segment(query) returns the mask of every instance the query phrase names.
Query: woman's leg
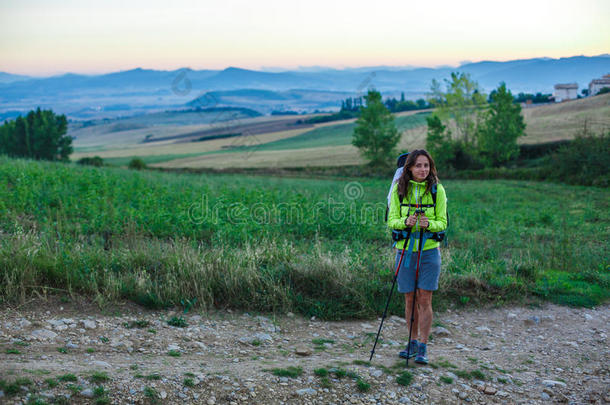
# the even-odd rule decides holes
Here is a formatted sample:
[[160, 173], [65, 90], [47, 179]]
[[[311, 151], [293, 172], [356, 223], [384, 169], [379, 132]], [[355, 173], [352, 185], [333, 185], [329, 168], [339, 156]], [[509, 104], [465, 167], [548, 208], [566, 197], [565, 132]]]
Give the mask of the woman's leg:
[[418, 289], [417, 294], [416, 302], [418, 309], [416, 312], [419, 318], [419, 322], [418, 329], [413, 328], [418, 331], [419, 341], [427, 344], [432, 324], [433, 313], [431, 304], [433, 291]]
[[[407, 328], [411, 327], [411, 311], [413, 307], [413, 292], [409, 293], [405, 293], [405, 317], [407, 324]], [[411, 332], [411, 340], [419, 340], [419, 312], [417, 302], [418, 304], [420, 300], [419, 295], [416, 299], [416, 304], [414, 313], [414, 317], [413, 328]]]

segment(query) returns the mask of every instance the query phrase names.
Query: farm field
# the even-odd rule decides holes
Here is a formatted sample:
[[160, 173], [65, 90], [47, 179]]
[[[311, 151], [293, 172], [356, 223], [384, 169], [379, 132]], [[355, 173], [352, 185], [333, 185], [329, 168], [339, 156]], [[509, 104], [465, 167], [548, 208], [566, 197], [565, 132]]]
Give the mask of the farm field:
[[[388, 181], [367, 179], [323, 180], [274, 178], [267, 176], [177, 174], [150, 172], [135, 172], [117, 168], [95, 168], [0, 158], [0, 207], [4, 214], [0, 219], [0, 300], [13, 302], [49, 290], [86, 294], [99, 303], [127, 299], [153, 308], [190, 301], [205, 309], [216, 306], [265, 311], [292, 311], [328, 319], [375, 317], [385, 300], [391, 280], [393, 259], [389, 235], [383, 220]], [[449, 305], [492, 304], [544, 300], [562, 304], [593, 306], [608, 300], [610, 289], [608, 240], [610, 236], [610, 192], [606, 189], [513, 181], [446, 181], [451, 219], [448, 247], [443, 248], [443, 274], [436, 304], [440, 307]], [[402, 313], [400, 298], [393, 300], [392, 313]]]
[[[172, 143], [171, 141], [147, 143], [133, 143], [133, 139], [141, 140], [150, 132], [156, 137], [178, 136], [182, 134], [214, 129], [209, 124], [194, 126], [161, 126], [96, 136], [98, 140], [103, 139], [111, 143], [99, 143], [96, 147], [77, 146], [77, 151], [72, 157], [74, 161], [85, 156], [99, 155], [112, 165], [125, 165], [134, 157], [140, 157], [147, 163], [158, 167], [175, 168], [216, 168], [237, 167], [242, 168], [281, 167], [332, 166], [364, 163], [357, 149], [351, 146], [351, 137], [355, 120], [348, 120], [314, 125], [314, 127], [258, 134], [251, 136], [211, 140], [203, 142]], [[526, 136], [520, 139], [519, 143], [537, 143], [572, 138], [584, 128], [586, 122], [587, 130], [595, 132], [610, 128], [610, 94], [553, 105], [546, 105], [522, 109], [527, 124]], [[424, 116], [420, 111], [395, 114], [397, 126], [402, 133], [398, 148], [407, 150], [424, 147], [426, 132]], [[262, 122], [286, 120], [285, 116], [273, 117], [261, 117], [239, 120], [240, 125], [250, 123], [258, 125]], [[116, 148], [112, 146], [112, 135], [123, 139], [132, 139], [131, 144]]]
[[120, 150], [100, 151], [93, 153], [74, 153], [71, 160], [77, 160], [85, 156], [95, 155], [103, 158], [107, 163], [118, 166], [127, 164], [134, 157], [142, 157], [146, 163], [153, 163], [193, 156], [202, 155], [211, 152], [227, 152], [232, 148], [247, 145], [251, 142], [261, 143], [270, 142], [299, 135], [311, 129], [309, 128], [305, 128], [294, 130], [275, 132], [243, 138], [241, 137], [215, 139], [203, 142], [184, 142], [176, 143], [164, 142], [154, 143], [154, 146], [146, 144], [139, 144], [124, 148]]
[[606, 94], [562, 103], [522, 109], [527, 126], [526, 136], [520, 139], [519, 143], [535, 143], [555, 141], [574, 138], [575, 134], [582, 132], [585, 126], [589, 132], [598, 133], [610, 130], [610, 94]]
[[108, 120], [104, 119], [70, 123], [68, 134], [75, 137], [75, 152], [103, 150], [115, 144], [124, 146], [139, 145], [149, 135], [154, 138], [173, 136], [191, 132], [206, 130], [221, 125], [225, 122], [237, 120], [241, 123], [249, 123], [272, 122], [278, 120], [285, 119], [285, 117], [264, 117], [254, 111], [241, 109], [224, 111], [177, 111], [142, 115], [119, 119]]
[[[261, 136], [250, 137], [248, 146], [238, 147], [236, 151], [228, 149], [199, 156], [187, 157], [183, 159], [165, 160], [157, 165], [152, 162], [154, 167], [177, 168], [231, 168], [296, 167], [319, 166], [342, 166], [366, 163], [355, 147], [350, 144], [355, 123], [353, 121], [345, 124], [325, 124], [289, 137], [283, 137], [275, 141], [264, 142]], [[425, 118], [428, 113], [411, 113], [398, 116], [395, 121], [397, 128], [404, 134], [397, 148], [407, 149], [424, 146], [425, 140]]]
[[[356, 149], [351, 146], [351, 136], [354, 126], [355, 118], [338, 123], [332, 122], [305, 126], [290, 130], [282, 130], [273, 132], [198, 142], [174, 142], [168, 141], [123, 145], [121, 149], [107, 150], [103, 149], [78, 151], [72, 155], [72, 161], [87, 156], [101, 156], [109, 165], [125, 165], [134, 157], [141, 157], [146, 163], [161, 167], [260, 167], [268, 159], [271, 167], [291, 167], [298, 161], [305, 166], [312, 164], [335, 165], [353, 164], [363, 162]], [[404, 148], [423, 146], [425, 139], [425, 113], [412, 111], [396, 114], [396, 124], [399, 130], [403, 131], [403, 138], [397, 147]], [[164, 128], [164, 132], [157, 132], [156, 138], [170, 136], [178, 136], [184, 133], [213, 130], [214, 126], [186, 127], [184, 132], [177, 132], [177, 127]], [[287, 118], [286, 117], [266, 117], [269, 121], [260, 117], [248, 120], [239, 120], [240, 125], [258, 125], [262, 122], [277, 122]], [[292, 150], [296, 153], [264, 153], [273, 150]], [[318, 146], [314, 151], [316, 163], [307, 163], [311, 157], [312, 148]], [[333, 146], [338, 158], [332, 160]], [[140, 130], [139, 139], [143, 139], [143, 130]], [[223, 156], [213, 156], [220, 152]], [[232, 131], [227, 127], [227, 132]]]

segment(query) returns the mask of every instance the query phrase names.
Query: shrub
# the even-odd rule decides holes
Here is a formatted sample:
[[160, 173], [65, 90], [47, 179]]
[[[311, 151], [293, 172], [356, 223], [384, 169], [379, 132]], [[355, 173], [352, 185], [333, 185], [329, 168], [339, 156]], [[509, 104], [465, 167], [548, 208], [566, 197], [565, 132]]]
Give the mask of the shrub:
[[78, 160], [76, 164], [83, 165], [87, 165], [96, 167], [100, 167], [104, 166], [104, 163], [102, 158], [98, 156], [93, 156], [95, 157], [84, 157]]
[[128, 167], [130, 169], [139, 170], [146, 169], [146, 164], [142, 159], [138, 158], [134, 158], [129, 162]]
[[528, 159], [535, 159], [543, 157], [551, 154], [558, 151], [560, 147], [568, 146], [573, 141], [567, 140], [558, 140], [560, 141], [555, 141], [532, 144], [523, 144], [519, 145], [519, 160]]
[[560, 147], [557, 153], [553, 154], [550, 161], [551, 172], [554, 179], [568, 183], [582, 185], [589, 185], [607, 187], [610, 185], [610, 171], [608, 163], [608, 156], [610, 156], [610, 131], [604, 134], [598, 135], [584, 135], [578, 136], [568, 145]]

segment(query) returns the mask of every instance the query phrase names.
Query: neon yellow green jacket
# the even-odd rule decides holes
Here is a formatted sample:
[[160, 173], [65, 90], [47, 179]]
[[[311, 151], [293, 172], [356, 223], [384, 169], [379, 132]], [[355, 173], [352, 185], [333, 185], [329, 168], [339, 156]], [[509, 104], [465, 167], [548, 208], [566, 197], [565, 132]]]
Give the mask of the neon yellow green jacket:
[[[405, 221], [408, 216], [409, 208], [406, 204], [411, 204], [410, 211], [411, 216], [415, 210], [415, 204], [419, 202], [423, 205], [429, 205], [429, 207], [424, 207], [426, 217], [429, 219], [429, 226], [425, 231], [434, 232], [439, 232], [447, 228], [447, 202], [445, 190], [441, 184], [437, 184], [436, 209], [436, 216], [432, 197], [430, 191], [421, 196], [425, 191], [426, 187], [426, 182], [418, 183], [410, 181], [407, 194], [403, 200], [401, 205], [398, 193], [398, 184], [395, 185], [392, 191], [387, 223], [389, 228], [400, 230], [406, 229]], [[438, 247], [440, 243], [429, 238], [424, 245], [422, 250], [428, 250]], [[401, 240], [394, 246], [398, 249], [402, 249], [406, 240]], [[413, 228], [412, 232], [419, 232], [419, 225]], [[415, 241], [414, 252], [418, 249], [418, 240]]]

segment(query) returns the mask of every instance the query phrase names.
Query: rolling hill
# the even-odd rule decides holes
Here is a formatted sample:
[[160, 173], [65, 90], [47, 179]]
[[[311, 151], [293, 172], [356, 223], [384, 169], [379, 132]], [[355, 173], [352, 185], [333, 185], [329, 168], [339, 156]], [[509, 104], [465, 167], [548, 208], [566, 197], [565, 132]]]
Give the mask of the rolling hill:
[[[577, 56], [557, 59], [538, 58], [500, 62], [488, 61], [469, 63], [456, 67], [422, 68], [405, 67], [401, 68], [375, 67], [337, 70], [328, 68], [277, 72], [257, 71], [233, 67], [222, 70], [194, 70], [186, 68], [170, 71], [163, 71], [139, 68], [126, 71], [92, 76], [69, 74], [47, 78], [33, 78], [5, 83], [0, 79], [0, 117], [9, 118], [38, 107], [51, 108], [56, 112], [65, 114], [74, 119], [84, 119], [131, 116], [144, 113], [183, 108], [209, 92], [227, 92], [216, 94], [221, 98], [215, 106], [254, 107], [264, 113], [273, 110], [292, 110], [311, 112], [316, 110], [337, 108], [337, 102], [346, 96], [362, 94], [368, 87], [375, 87], [387, 96], [399, 96], [402, 91], [409, 100], [425, 96], [433, 79], [442, 80], [455, 71], [469, 73], [487, 93], [504, 81], [512, 92], [536, 92], [551, 93], [555, 83], [575, 82], [584, 89], [591, 80], [610, 72], [610, 58], [607, 54], [593, 57]], [[298, 91], [305, 94], [300, 98]], [[238, 95], [232, 91], [242, 91]], [[270, 91], [265, 93], [255, 91]]]

